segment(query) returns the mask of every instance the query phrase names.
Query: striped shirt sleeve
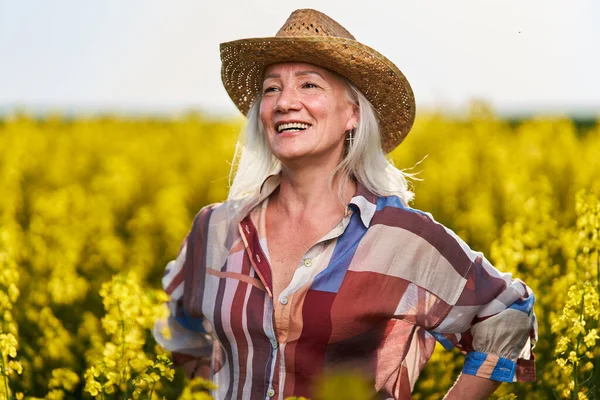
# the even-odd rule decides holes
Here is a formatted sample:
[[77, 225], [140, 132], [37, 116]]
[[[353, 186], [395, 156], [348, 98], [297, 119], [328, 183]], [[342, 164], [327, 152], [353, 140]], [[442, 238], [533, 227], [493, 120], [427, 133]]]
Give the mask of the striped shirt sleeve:
[[466, 353], [463, 373], [503, 382], [524, 381], [535, 381], [534, 357], [531, 351], [537, 338], [537, 322], [533, 307], [535, 298], [530, 288], [519, 279], [513, 279], [512, 274], [499, 272], [481, 253], [472, 251], [458, 236], [449, 231], [460, 247], [467, 255], [471, 261], [465, 277], [466, 282], [456, 303], [452, 305], [446, 315], [430, 333], [447, 349], [457, 347]]
[[170, 298], [167, 304], [170, 314], [166, 320], [159, 320], [155, 323], [153, 334], [157, 343], [167, 350], [173, 352], [173, 360], [176, 365], [184, 363], [192, 359], [199, 359], [210, 360], [212, 349], [212, 340], [205, 327], [204, 319], [192, 317], [188, 314], [183, 305], [183, 298], [185, 283], [185, 270], [187, 254], [187, 237], [183, 243], [176, 259], [167, 264], [162, 281], [163, 288]]

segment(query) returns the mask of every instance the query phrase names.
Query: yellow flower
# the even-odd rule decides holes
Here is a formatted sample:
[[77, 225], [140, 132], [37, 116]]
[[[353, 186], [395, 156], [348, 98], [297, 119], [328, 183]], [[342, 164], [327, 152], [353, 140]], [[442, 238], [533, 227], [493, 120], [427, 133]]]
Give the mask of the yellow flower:
[[561, 354], [565, 352], [568, 348], [568, 346], [570, 343], [570, 342], [569, 338], [565, 337], [561, 337], [558, 342], [556, 347], [555, 352]]
[[63, 391], [58, 389], [52, 389], [46, 394], [45, 399], [46, 400], [63, 400], [65, 397], [65, 395]]
[[584, 319], [583, 321], [578, 318], [573, 318], [572, 323], [572, 327], [571, 329], [575, 335], [577, 335], [585, 333], [585, 328], [586, 322]]
[[583, 392], [582, 393], [581, 391], [577, 393], [578, 399], [579, 400], [588, 400], [588, 396]]
[[91, 394], [94, 397], [98, 395], [102, 390], [102, 385], [97, 381], [96, 381], [95, 377], [99, 376], [99, 372], [96, 368], [92, 366], [85, 372], [84, 377], [86, 383], [84, 390]]
[[72, 392], [80, 382], [79, 376], [73, 371], [69, 369], [65, 368], [58, 368], [52, 370], [52, 376], [48, 384], [49, 388], [62, 388], [68, 391]]
[[324, 377], [319, 384], [317, 397], [320, 398], [330, 400], [342, 398], [349, 400], [362, 400], [371, 397], [372, 387], [362, 376], [358, 374], [346, 373], [348, 374], [339, 373], [337, 374], [329, 375]]
[[178, 400], [213, 400], [213, 398], [208, 392], [217, 388], [211, 381], [205, 380], [201, 378], [195, 378], [188, 381], [181, 395]]
[[598, 334], [597, 330], [593, 327], [584, 338], [584, 342], [587, 346], [591, 348], [595, 346], [596, 340], [600, 339], [600, 337]]
[[7, 371], [9, 376], [13, 371], [20, 375], [21, 374], [22, 374], [23, 369], [22, 365], [19, 361], [11, 360], [7, 362]]

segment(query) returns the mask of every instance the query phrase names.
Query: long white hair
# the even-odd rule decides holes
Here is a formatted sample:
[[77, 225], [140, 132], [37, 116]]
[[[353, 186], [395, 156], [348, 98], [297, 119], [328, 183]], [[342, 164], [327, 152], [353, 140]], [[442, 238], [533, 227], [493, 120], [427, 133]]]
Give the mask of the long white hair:
[[[342, 76], [339, 77], [344, 81], [348, 100], [359, 108], [359, 119], [351, 144], [347, 145], [343, 158], [329, 178], [330, 186], [336, 174], [341, 174], [342, 182], [338, 189], [338, 198], [342, 198], [343, 188], [350, 179], [355, 179], [361, 183], [372, 193], [381, 196], [398, 196], [406, 205], [413, 199], [414, 193], [409, 189], [407, 178], [413, 178], [412, 174], [397, 169], [390, 158], [384, 153], [381, 144], [381, 136], [379, 124], [374, 110], [370, 102], [352, 83]], [[278, 173], [281, 169], [281, 163], [272, 153], [261, 122], [259, 113], [261, 98], [260, 93], [255, 99], [249, 110], [247, 124], [238, 141], [230, 173], [230, 187], [228, 199], [239, 199], [258, 192], [263, 181], [270, 175]]]

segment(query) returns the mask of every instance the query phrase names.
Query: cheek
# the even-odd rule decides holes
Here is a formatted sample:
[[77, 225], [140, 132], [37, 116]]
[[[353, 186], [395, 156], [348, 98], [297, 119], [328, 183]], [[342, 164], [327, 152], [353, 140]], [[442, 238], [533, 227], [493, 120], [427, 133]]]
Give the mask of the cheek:
[[261, 100], [259, 111], [259, 117], [263, 123], [266, 117], [267, 119], [267, 109], [268, 111], [267, 104], [266, 106], [264, 99], [262, 102]]
[[276, 100], [270, 97], [263, 97], [260, 102], [259, 111], [261, 119], [264, 118], [269, 118], [273, 113], [274, 103], [275, 105]]
[[331, 102], [325, 101], [314, 101], [307, 107], [310, 111], [313, 117], [325, 125], [331, 124], [335, 119], [338, 112], [334, 104], [331, 104]]
[[324, 123], [330, 133], [337, 136], [338, 130], [341, 134], [345, 129], [347, 118], [347, 109], [343, 105], [332, 103], [327, 104], [323, 104], [319, 109], [319, 117]]

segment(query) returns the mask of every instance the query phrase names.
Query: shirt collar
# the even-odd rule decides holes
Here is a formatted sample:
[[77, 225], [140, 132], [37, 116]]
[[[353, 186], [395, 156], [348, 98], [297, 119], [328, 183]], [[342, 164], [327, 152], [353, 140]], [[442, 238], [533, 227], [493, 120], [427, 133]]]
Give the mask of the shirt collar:
[[349, 205], [355, 205], [359, 210], [361, 219], [365, 227], [368, 228], [375, 213], [377, 208], [378, 196], [369, 191], [362, 183], [357, 181], [357, 189], [354, 195], [350, 201]]
[[268, 197], [279, 187], [280, 183], [280, 177], [279, 173], [274, 173], [276, 174], [268, 175], [262, 183], [260, 187], [258, 198], [258, 203], [260, 203]]
[[[356, 192], [349, 202], [348, 206], [351, 210], [353, 204], [359, 212], [361, 220], [365, 227], [369, 227], [372, 219], [376, 211], [377, 207], [378, 196], [369, 191], [362, 183], [357, 182]], [[274, 192], [279, 187], [280, 181], [279, 173], [278, 173], [267, 176], [261, 185], [257, 198], [251, 203], [255, 206], [260, 204]]]

